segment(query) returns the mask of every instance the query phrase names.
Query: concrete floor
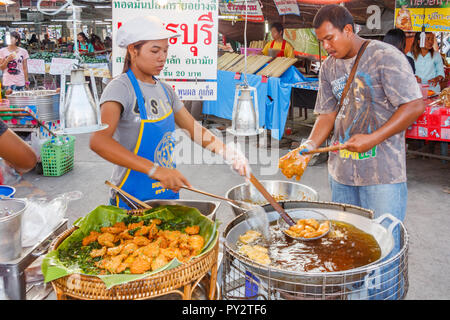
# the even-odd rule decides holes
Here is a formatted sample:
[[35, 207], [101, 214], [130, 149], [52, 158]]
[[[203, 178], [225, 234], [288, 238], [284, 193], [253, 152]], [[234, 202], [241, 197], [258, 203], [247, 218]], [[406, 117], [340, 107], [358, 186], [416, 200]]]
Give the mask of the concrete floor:
[[[407, 164], [408, 180], [408, 206], [405, 224], [410, 235], [409, 266], [409, 280], [410, 284], [407, 299], [450, 299], [450, 274], [448, 270], [450, 263], [450, 251], [448, 247], [450, 240], [450, 195], [442, 190], [450, 185], [450, 164], [444, 164], [439, 160], [416, 158], [409, 159]], [[93, 153], [88, 146], [89, 135], [80, 135], [76, 137], [74, 170], [60, 177], [45, 177], [32, 172], [25, 174], [22, 180], [17, 186], [17, 197], [28, 197], [33, 195], [53, 197], [69, 191], [79, 190], [83, 192], [83, 198], [70, 203], [67, 214], [70, 224], [79, 217], [84, 216], [97, 206], [108, 202], [108, 189], [104, 183], [111, 175], [112, 165]], [[193, 165], [181, 164], [177, 167], [187, 178], [194, 187], [222, 195], [231, 187], [244, 182], [242, 178], [235, 174], [225, 165]], [[300, 182], [318, 191], [322, 201], [330, 201], [331, 195], [327, 180], [327, 170], [326, 163], [309, 166]], [[229, 205], [222, 202], [216, 217], [222, 222], [221, 231], [234, 216]], [[287, 179], [279, 172], [270, 176], [261, 175], [261, 165], [251, 165], [255, 176], [262, 179], [281, 180]], [[215, 200], [184, 190], [181, 193], [181, 198]], [[278, 148], [273, 150], [272, 159], [276, 160]], [[194, 153], [199, 151], [198, 147], [194, 149]], [[287, 149], [279, 151], [284, 154]], [[48, 298], [53, 299], [54, 294]]]

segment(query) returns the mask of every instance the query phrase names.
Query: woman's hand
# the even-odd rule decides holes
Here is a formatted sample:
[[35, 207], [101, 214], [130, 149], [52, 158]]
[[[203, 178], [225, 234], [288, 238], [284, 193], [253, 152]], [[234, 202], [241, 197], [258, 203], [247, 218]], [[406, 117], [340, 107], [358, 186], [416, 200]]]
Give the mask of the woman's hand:
[[156, 170], [152, 177], [153, 178], [161, 182], [162, 188], [169, 189], [175, 192], [179, 192], [180, 188], [184, 186], [192, 187], [188, 181], [178, 170], [166, 168], [159, 166]]
[[6, 58], [6, 63], [8, 63], [15, 59], [15, 55], [16, 54], [12, 53]]
[[429, 83], [433, 85], [434, 86], [435, 86], [442, 80], [442, 76], [438, 75], [440, 76], [438, 76], [434, 78], [429, 80]]

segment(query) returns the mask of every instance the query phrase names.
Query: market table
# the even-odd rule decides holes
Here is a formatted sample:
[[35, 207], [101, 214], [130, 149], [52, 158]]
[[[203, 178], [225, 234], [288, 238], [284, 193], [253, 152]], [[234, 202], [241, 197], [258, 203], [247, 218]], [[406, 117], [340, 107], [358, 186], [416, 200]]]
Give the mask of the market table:
[[450, 142], [450, 108], [446, 108], [442, 106], [428, 106], [435, 100], [431, 99], [427, 99], [425, 102], [427, 106], [424, 112], [406, 131], [406, 138], [440, 142], [441, 156], [448, 157], [448, 142]]
[[[305, 78], [295, 67], [291, 66], [281, 77], [266, 77], [250, 74], [247, 75], [247, 80], [249, 85], [256, 88], [258, 95], [258, 104], [259, 122], [260, 126], [271, 131], [271, 136], [279, 141], [282, 138], [291, 102], [291, 96], [292, 88], [299, 83], [316, 82], [317, 78]], [[233, 109], [235, 90], [237, 84], [242, 84], [243, 80], [243, 75], [236, 76], [236, 73], [227, 71], [218, 70], [217, 81], [218, 85], [216, 101], [205, 101], [203, 104], [203, 113], [231, 120]]]

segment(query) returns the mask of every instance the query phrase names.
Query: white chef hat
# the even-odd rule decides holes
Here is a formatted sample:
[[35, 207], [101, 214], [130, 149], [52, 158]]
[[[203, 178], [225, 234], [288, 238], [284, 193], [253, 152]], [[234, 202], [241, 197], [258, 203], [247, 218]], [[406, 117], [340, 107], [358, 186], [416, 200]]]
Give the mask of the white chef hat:
[[158, 40], [181, 36], [180, 34], [176, 34], [166, 29], [163, 24], [161, 20], [157, 17], [148, 15], [149, 16], [140, 16], [129, 20], [124, 23], [118, 30], [116, 38], [117, 43], [119, 47], [125, 48], [129, 45], [136, 42], [146, 40]]

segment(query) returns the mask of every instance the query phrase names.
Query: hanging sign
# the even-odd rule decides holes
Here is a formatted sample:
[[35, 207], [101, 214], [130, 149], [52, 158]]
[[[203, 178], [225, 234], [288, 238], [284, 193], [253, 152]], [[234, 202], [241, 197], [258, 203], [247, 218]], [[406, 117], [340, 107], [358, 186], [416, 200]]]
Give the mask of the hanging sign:
[[[152, 15], [157, 16], [164, 22], [166, 29], [182, 36], [169, 39], [169, 49], [165, 67], [158, 77], [164, 79], [190, 79], [194, 80], [207, 79], [217, 79], [218, 8], [216, 0], [169, 0], [165, 6], [158, 5], [156, 0], [144, 2], [137, 0], [129, 0], [125, 1], [113, 1], [112, 7], [113, 21], [113, 36], [115, 40], [119, 28], [124, 22], [132, 18], [145, 15]], [[113, 45], [113, 76], [116, 76], [122, 72], [126, 50]]]
[[45, 61], [42, 59], [27, 59], [27, 65], [28, 73], [39, 74], [44, 74], [46, 73], [45, 66]]
[[300, 16], [300, 11], [298, 5], [297, 0], [273, 0], [276, 7], [280, 16], [283, 15], [293, 14], [294, 15]]
[[422, 26], [425, 26], [425, 30], [428, 32], [450, 32], [450, 1], [446, 0], [396, 0], [395, 19], [395, 26], [405, 31], [413, 31], [418, 32], [422, 31]]
[[259, 1], [257, 0], [248, 0], [246, 8], [244, 0], [220, 0], [219, 6], [219, 10], [221, 15], [225, 20], [238, 21], [245, 21], [245, 17], [247, 12], [247, 21], [254, 22], [264, 22], [264, 18]]
[[51, 64], [50, 65], [50, 69], [49, 73], [53, 75], [60, 75], [64, 73], [70, 73], [70, 72], [73, 68], [75, 64], [79, 64], [77, 59], [57, 58], [52, 58]]

